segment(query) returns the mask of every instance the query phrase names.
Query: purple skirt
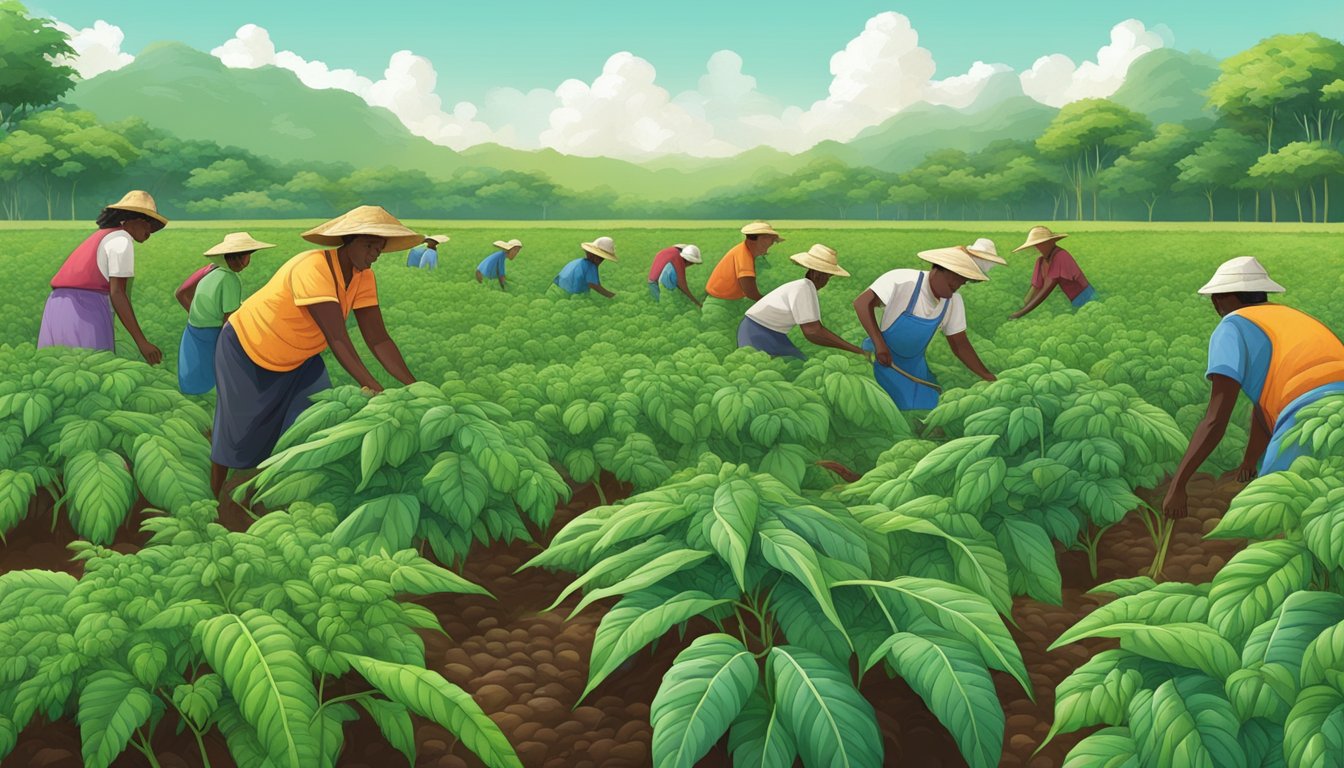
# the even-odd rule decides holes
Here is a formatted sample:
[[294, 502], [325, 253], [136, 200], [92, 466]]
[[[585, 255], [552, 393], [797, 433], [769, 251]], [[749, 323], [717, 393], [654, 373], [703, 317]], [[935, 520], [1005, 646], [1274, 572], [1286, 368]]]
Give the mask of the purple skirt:
[[114, 337], [113, 314], [108, 295], [97, 291], [68, 288], [57, 288], [52, 290], [45, 305], [39, 333], [38, 348], [58, 346], [99, 350], [114, 350]]

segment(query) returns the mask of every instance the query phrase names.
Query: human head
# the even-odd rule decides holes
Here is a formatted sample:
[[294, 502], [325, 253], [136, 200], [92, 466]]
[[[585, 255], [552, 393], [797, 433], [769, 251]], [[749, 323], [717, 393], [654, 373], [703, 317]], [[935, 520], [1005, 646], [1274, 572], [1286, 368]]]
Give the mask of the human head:
[[849, 273], [839, 265], [836, 251], [828, 246], [819, 243], [814, 245], [807, 251], [791, 255], [790, 260], [806, 269], [805, 277], [813, 282], [818, 289], [824, 288], [832, 276], [848, 277]]
[[989, 279], [980, 268], [969, 251], [964, 246], [954, 246], [923, 251], [918, 254], [920, 258], [932, 264], [929, 274], [929, 285], [935, 296], [940, 299], [949, 299], [968, 281], [984, 281]]
[[1055, 247], [1057, 241], [1069, 236], [1064, 233], [1054, 233], [1046, 226], [1033, 226], [1030, 231], [1024, 243], [1012, 251], [1016, 253], [1034, 247], [1043, 255], [1048, 255]]
[[947, 300], [968, 282], [968, 278], [942, 266], [935, 264], [930, 268], [930, 287], [935, 296], [940, 299]]
[[369, 269], [382, 253], [406, 250], [424, 241], [425, 237], [410, 230], [384, 209], [378, 206], [367, 205], [361, 206], [305, 232], [302, 237], [307, 241], [320, 245], [338, 248], [343, 257], [358, 271]]
[[446, 235], [433, 235], [425, 237], [424, 244], [430, 249], [437, 250], [437, 247], [447, 242], [450, 238]]
[[617, 260], [613, 238], [606, 236], [596, 238], [590, 242], [581, 243], [581, 247], [587, 259], [594, 264], [600, 265], [602, 261], [613, 261]]
[[1200, 294], [1210, 296], [1213, 307], [1221, 317], [1243, 307], [1266, 303], [1269, 293], [1281, 293], [1285, 291], [1284, 287], [1271, 279], [1266, 270], [1254, 257], [1244, 256], [1230, 259], [1219, 266], [1210, 281], [1198, 290]]
[[342, 245], [338, 248], [348, 259], [356, 271], [363, 271], [371, 268], [386, 248], [388, 244], [387, 238], [375, 235], [352, 234], [342, 236]]
[[493, 245], [505, 253], [507, 259], [512, 260], [516, 257], [522, 246], [522, 242], [516, 239], [506, 240], [502, 240], [494, 241]]
[[225, 262], [230, 269], [235, 272], [240, 272], [247, 268], [250, 264], [251, 258], [253, 251], [231, 253], [224, 256]]
[[702, 255], [700, 249], [695, 244], [678, 244], [673, 247], [678, 249], [680, 255], [688, 264], [692, 265], [702, 263]]
[[255, 239], [248, 232], [234, 232], [228, 234], [217, 244], [204, 252], [205, 256], [225, 265], [235, 272], [240, 272], [250, 264], [250, 257], [256, 251], [275, 247], [274, 244], [263, 242]]
[[756, 221], [743, 226], [740, 231], [744, 235], [746, 247], [753, 257], [758, 257], [766, 254], [772, 245], [784, 240], [767, 221]]
[[143, 243], [154, 233], [166, 226], [168, 220], [157, 212], [155, 201], [148, 193], [140, 190], [132, 190], [124, 195], [121, 200], [106, 207], [100, 214], [96, 222], [99, 229], [120, 228], [127, 232], [136, 242]]

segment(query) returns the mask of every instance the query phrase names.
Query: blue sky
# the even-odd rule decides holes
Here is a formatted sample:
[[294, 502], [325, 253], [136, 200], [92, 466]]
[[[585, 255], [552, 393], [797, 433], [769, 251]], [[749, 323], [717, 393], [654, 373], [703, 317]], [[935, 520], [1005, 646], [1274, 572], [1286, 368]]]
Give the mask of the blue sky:
[[825, 96], [830, 79], [827, 62], [877, 13], [890, 10], [906, 15], [937, 63], [939, 77], [961, 74], [977, 59], [1025, 70], [1038, 56], [1060, 52], [1078, 61], [1094, 56], [1115, 23], [1134, 17], [1151, 29], [1166, 26], [1176, 48], [1227, 56], [1275, 33], [1313, 31], [1344, 39], [1344, 0], [1288, 0], [1273, 3], [1230, 0], [1131, 0], [1124, 2], [1049, 0], [1038, 2], [826, 0], [822, 2], [740, 2], [708, 0], [631, 4], [614, 11], [610, 2], [515, 0], [505, 2], [408, 0], [360, 4], [342, 12], [344, 4], [270, 0], [203, 3], [159, 0], [30, 0], [31, 10], [83, 28], [102, 18], [125, 31], [124, 50], [134, 54], [150, 42], [171, 38], [207, 51], [230, 38], [238, 27], [251, 22], [269, 30], [275, 46], [377, 79], [394, 51], [408, 49], [431, 60], [439, 73], [438, 93], [448, 102], [479, 99], [490, 87], [552, 88], [569, 76], [591, 81], [611, 53], [627, 49], [655, 65], [659, 84], [673, 92], [694, 88], [711, 53], [728, 48], [742, 55], [745, 73], [756, 77], [762, 90], [788, 103], [805, 104]]

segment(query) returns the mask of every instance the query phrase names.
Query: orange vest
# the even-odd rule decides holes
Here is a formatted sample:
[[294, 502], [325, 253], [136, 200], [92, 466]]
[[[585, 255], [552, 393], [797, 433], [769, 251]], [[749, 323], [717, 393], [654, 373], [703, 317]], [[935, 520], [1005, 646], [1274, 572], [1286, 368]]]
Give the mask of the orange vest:
[[1233, 314], [1248, 320], [1265, 333], [1271, 343], [1271, 356], [1265, 381], [1258, 404], [1270, 425], [1275, 424], [1280, 413], [1297, 398], [1323, 385], [1344, 381], [1344, 343], [1324, 324], [1300, 310], [1277, 304], [1264, 304], [1240, 309]]

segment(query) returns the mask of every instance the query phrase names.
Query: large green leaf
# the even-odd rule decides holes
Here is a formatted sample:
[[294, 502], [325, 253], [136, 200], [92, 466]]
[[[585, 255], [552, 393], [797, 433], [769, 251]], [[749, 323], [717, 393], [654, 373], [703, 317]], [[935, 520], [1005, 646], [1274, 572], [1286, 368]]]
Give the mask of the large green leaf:
[[1194, 675], [1181, 677], [1161, 683], [1155, 691], [1141, 690], [1136, 694], [1129, 707], [1129, 724], [1143, 764], [1165, 768], [1245, 768], [1245, 755], [1237, 739], [1240, 723], [1232, 706], [1223, 695], [1222, 685], [1206, 677]]
[[1140, 760], [1137, 746], [1128, 728], [1120, 727], [1110, 727], [1098, 731], [1081, 740], [1068, 754], [1063, 764], [1063, 768], [1140, 768]]
[[1121, 622], [1103, 625], [1076, 638], [1095, 637], [1110, 637], [1120, 639], [1122, 648], [1148, 658], [1202, 671], [1214, 678], [1224, 679], [1240, 666], [1238, 656], [1231, 644], [1206, 625], [1195, 623], [1175, 623], [1160, 625]]
[[1322, 514], [1309, 519], [1303, 527], [1303, 540], [1307, 547], [1320, 563], [1331, 569], [1344, 569], [1344, 505], [1337, 505]]
[[[0, 761], [8, 756], [17, 744], [18, 732], [13, 721], [3, 714], [0, 714]], [[789, 768], [788, 765], [783, 768]]]
[[487, 479], [471, 459], [449, 452], [440, 455], [422, 481], [422, 494], [430, 507], [458, 527], [468, 527], [472, 525], [486, 505], [489, 497], [489, 484]]
[[1124, 723], [1130, 700], [1143, 684], [1143, 675], [1139, 668], [1140, 662], [1132, 653], [1119, 650], [1106, 650], [1095, 655], [1073, 672], [1056, 687], [1053, 724], [1045, 740], [1050, 741], [1057, 733], [1066, 733], [1097, 724], [1120, 725]]
[[69, 496], [69, 515], [72, 526], [81, 537], [98, 544], [108, 545], [112, 543], [116, 529], [122, 524], [135, 499], [134, 483], [130, 472], [121, 456], [109, 450], [103, 449], [96, 451], [86, 451], [74, 455], [65, 464], [65, 475]]
[[944, 539], [954, 564], [957, 582], [988, 599], [1001, 614], [1008, 615], [1011, 611], [1011, 598], [1008, 568], [1004, 556], [995, 545], [994, 539], [977, 524], [973, 523], [976, 535], [959, 536], [948, 532], [933, 521], [894, 512], [879, 513], [864, 523], [882, 533], [905, 531]]
[[1246, 764], [1248, 768], [1286, 768], [1283, 740], [1283, 724], [1271, 722], [1258, 718], [1243, 723], [1238, 739], [1247, 757]]
[[1233, 705], [1239, 718], [1243, 721], [1258, 717], [1270, 719], [1275, 722], [1283, 722], [1298, 694], [1297, 676], [1283, 664], [1254, 662], [1245, 668], [1234, 671], [1226, 681], [1226, 695]]
[[888, 659], [895, 670], [924, 701], [930, 710], [952, 734], [968, 764], [974, 768], [992, 768], [998, 765], [1003, 748], [1004, 716], [993, 682], [978, 655], [956, 642], [938, 642], [919, 635], [901, 631], [884, 644]]
[[1117, 599], [1093, 611], [1060, 636], [1048, 649], [1052, 650], [1076, 641], [1109, 624], [1122, 623], [1147, 623], [1156, 624], [1201, 622], [1207, 617], [1208, 599], [1202, 590], [1182, 584], [1163, 584], [1150, 589]]
[[1325, 629], [1313, 640], [1309, 643], [1303, 654], [1299, 679], [1302, 686], [1310, 686], [1327, 683], [1333, 685], [1339, 690], [1344, 691], [1344, 622], [1339, 622]]
[[571, 618], [595, 601], [608, 597], [628, 594], [655, 585], [667, 577], [684, 569], [692, 568], [709, 558], [711, 553], [687, 549], [680, 549], [664, 553], [642, 565], [628, 576], [615, 583], [605, 587], [588, 591], [570, 614]]
[[26, 472], [15, 472], [9, 469], [0, 469], [0, 536], [17, 526], [27, 515], [30, 500], [37, 490], [33, 476]]
[[853, 653], [846, 635], [834, 626], [822, 613], [816, 601], [804, 587], [790, 580], [783, 580], [773, 588], [770, 598], [769, 610], [790, 645], [799, 646], [815, 652], [842, 667], [848, 666], [848, 660]]
[[1238, 642], [1245, 639], [1253, 628], [1267, 620], [1292, 592], [1306, 588], [1312, 577], [1311, 555], [1299, 544], [1285, 539], [1254, 543], [1235, 555], [1214, 577], [1210, 594], [1208, 623], [1223, 636]]
[[356, 488], [356, 492], [365, 490], [377, 470], [382, 467], [387, 459], [388, 451], [398, 427], [389, 418], [375, 424], [367, 430], [361, 443], [360, 459], [361, 469], [360, 482]]
[[653, 700], [650, 712], [650, 722], [653, 728], [652, 751], [654, 765], [658, 768], [689, 768], [697, 763], [722, 736], [741, 711], [758, 684], [759, 668], [754, 656], [735, 638], [720, 633], [699, 637], [684, 651], [679, 654], [664, 678]]
[[393, 552], [410, 547], [420, 519], [421, 506], [419, 499], [412, 495], [403, 493], [383, 496], [361, 504], [335, 528], [331, 536], [332, 543], [338, 546], [348, 546], [365, 537], [371, 537], [367, 544], [370, 552], [384, 551]]
[[434, 673], [419, 667], [383, 661], [360, 655], [342, 653], [338, 654], [385, 696], [392, 701], [443, 726], [491, 768], [522, 765], [513, 748], [498, 727], [466, 692]]
[[786, 724], [781, 720], [779, 708], [774, 700], [770, 698], [764, 686], [760, 686], [753, 693], [729, 732], [728, 747], [735, 768], [792, 768], [797, 758], [797, 747], [794, 737]]
[[149, 719], [153, 708], [153, 696], [133, 678], [121, 671], [106, 669], [91, 674], [80, 693], [77, 720], [81, 728], [82, 750], [85, 765], [94, 768], [106, 768], [127, 746], [135, 731]]
[[730, 599], [715, 599], [702, 591], [685, 591], [668, 597], [668, 592], [661, 590], [646, 590], [625, 595], [603, 618], [595, 634], [589, 665], [589, 680], [580, 698], [584, 698], [622, 663], [641, 648], [665, 634], [670, 628], [712, 608], [732, 602]]
[[442, 593], [490, 595], [488, 591], [456, 574], [423, 558], [416, 558], [399, 566], [388, 576], [392, 588], [400, 593], [423, 595]]
[[855, 687], [848, 673], [818, 655], [796, 647], [784, 645], [772, 647], [767, 658], [767, 678], [772, 682], [779, 717], [794, 736], [804, 764], [810, 768], [847, 768], [863, 766], [881, 766], [883, 762], [882, 742], [873, 709]]
[[664, 535], [660, 534], [649, 538], [627, 549], [615, 552], [603, 558], [582, 572], [580, 576], [569, 583], [544, 611], [552, 611], [572, 594], [582, 588], [608, 586], [616, 583], [625, 578], [660, 555], [680, 550], [682, 543]]
[[390, 744], [407, 757], [409, 765], [414, 766], [417, 751], [413, 724], [408, 711], [404, 705], [370, 696], [362, 696], [356, 700], [368, 712]]
[[734, 478], [716, 489], [710, 514], [705, 517], [706, 536], [716, 552], [730, 568], [740, 588], [746, 591], [745, 570], [747, 556], [756, 527], [759, 502], [755, 489], [746, 481]]
[[186, 463], [172, 441], [158, 435], [146, 434], [136, 438], [132, 458], [135, 480], [142, 493], [151, 505], [169, 512], [176, 512], [185, 508], [195, 501], [213, 498], [204, 468]]
[[1235, 538], [1266, 539], [1299, 528], [1299, 518], [1303, 510], [1318, 496], [1308, 481], [1291, 472], [1276, 472], [1254, 480], [1232, 500], [1227, 511], [1207, 537], [1212, 539]]
[[256, 731], [243, 717], [237, 706], [231, 702], [221, 705], [218, 711], [217, 720], [220, 731], [225, 737], [231, 757], [238, 768], [276, 768], [276, 763], [270, 760], [265, 749], [262, 745]]
[[275, 765], [293, 768], [309, 768], [319, 761], [319, 747], [310, 728], [317, 710], [317, 694], [306, 664], [298, 652], [293, 638], [280, 622], [257, 608], [240, 615], [226, 614], [197, 624], [196, 632], [204, 657], [224, 682], [245, 721], [254, 728], [261, 744]]
[[803, 585], [817, 602], [826, 618], [843, 634], [847, 634], [836, 610], [826, 577], [822, 570], [817, 553], [809, 543], [800, 536], [777, 522], [770, 521], [759, 526], [759, 536], [765, 560], [780, 571], [791, 576]]
[[1006, 518], [995, 533], [995, 538], [1007, 566], [1013, 594], [1025, 594], [1039, 601], [1060, 605], [1062, 601], [1062, 580], [1053, 546], [1046, 531], [1040, 526], [1029, 521], [1015, 518]]
[[1253, 630], [1242, 650], [1242, 662], [1245, 666], [1257, 661], [1281, 664], [1290, 669], [1295, 677], [1300, 669], [1304, 654], [1309, 644], [1328, 627], [1344, 620], [1344, 596], [1326, 592], [1304, 591], [1290, 594], [1273, 617]]
[[1284, 751], [1287, 757], [1287, 764], [1292, 768], [1339, 768], [1344, 765], [1344, 693], [1331, 686], [1311, 686], [1302, 691], [1288, 716], [1284, 726]]

